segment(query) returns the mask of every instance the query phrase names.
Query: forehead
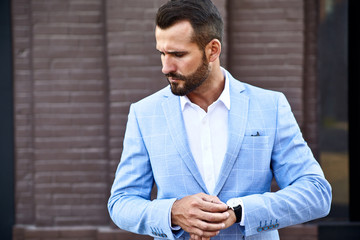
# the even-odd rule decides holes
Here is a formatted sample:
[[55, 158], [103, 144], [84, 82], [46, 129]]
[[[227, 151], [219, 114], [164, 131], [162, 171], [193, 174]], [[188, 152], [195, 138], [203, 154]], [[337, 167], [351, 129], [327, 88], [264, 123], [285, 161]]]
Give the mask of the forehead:
[[194, 33], [193, 29], [191, 25], [188, 21], [182, 21], [177, 23], [176, 23], [170, 27], [165, 29], [162, 29], [158, 27], [157, 26], [155, 31], [156, 43], [156, 48], [161, 51], [179, 50], [179, 48], [187, 48], [192, 47], [197, 45], [192, 41], [193, 33]]

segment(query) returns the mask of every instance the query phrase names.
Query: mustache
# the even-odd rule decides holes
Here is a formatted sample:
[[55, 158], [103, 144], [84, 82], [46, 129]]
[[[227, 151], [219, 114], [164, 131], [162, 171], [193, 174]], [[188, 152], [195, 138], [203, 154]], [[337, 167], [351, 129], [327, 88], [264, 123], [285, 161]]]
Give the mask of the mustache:
[[172, 77], [171, 78], [179, 80], [186, 80], [186, 77], [180, 74], [179, 74], [172, 72], [164, 75], [168, 78]]

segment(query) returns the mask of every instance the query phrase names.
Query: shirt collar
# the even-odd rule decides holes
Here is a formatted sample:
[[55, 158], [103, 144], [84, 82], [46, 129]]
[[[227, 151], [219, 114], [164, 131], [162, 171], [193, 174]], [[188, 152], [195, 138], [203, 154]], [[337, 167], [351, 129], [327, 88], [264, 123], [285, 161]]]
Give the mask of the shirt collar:
[[[229, 79], [227, 75], [225, 70], [222, 67], [221, 69], [223, 74], [225, 78], [225, 85], [223, 90], [219, 98], [215, 102], [221, 101], [229, 111], [230, 109], [230, 96], [229, 83]], [[193, 104], [187, 96], [180, 96], [180, 100], [181, 106], [182, 111], [184, 111], [186, 105], [192, 106], [190, 105]]]

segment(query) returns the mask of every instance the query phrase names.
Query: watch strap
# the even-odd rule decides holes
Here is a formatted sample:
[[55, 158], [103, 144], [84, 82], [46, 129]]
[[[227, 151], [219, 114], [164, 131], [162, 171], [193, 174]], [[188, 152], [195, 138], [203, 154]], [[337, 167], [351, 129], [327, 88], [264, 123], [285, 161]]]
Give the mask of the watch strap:
[[239, 205], [235, 207], [234, 206], [233, 210], [235, 214], [236, 218], [236, 223], [240, 223], [242, 218], [242, 207], [243, 206]]

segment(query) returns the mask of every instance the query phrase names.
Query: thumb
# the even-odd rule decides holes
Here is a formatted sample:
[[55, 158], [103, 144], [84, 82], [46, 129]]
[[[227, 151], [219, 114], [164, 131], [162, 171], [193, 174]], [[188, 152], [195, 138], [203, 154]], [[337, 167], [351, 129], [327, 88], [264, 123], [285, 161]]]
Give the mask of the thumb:
[[207, 202], [218, 204], [227, 205], [221, 201], [218, 197], [209, 195], [207, 195], [202, 198], [202, 199]]

